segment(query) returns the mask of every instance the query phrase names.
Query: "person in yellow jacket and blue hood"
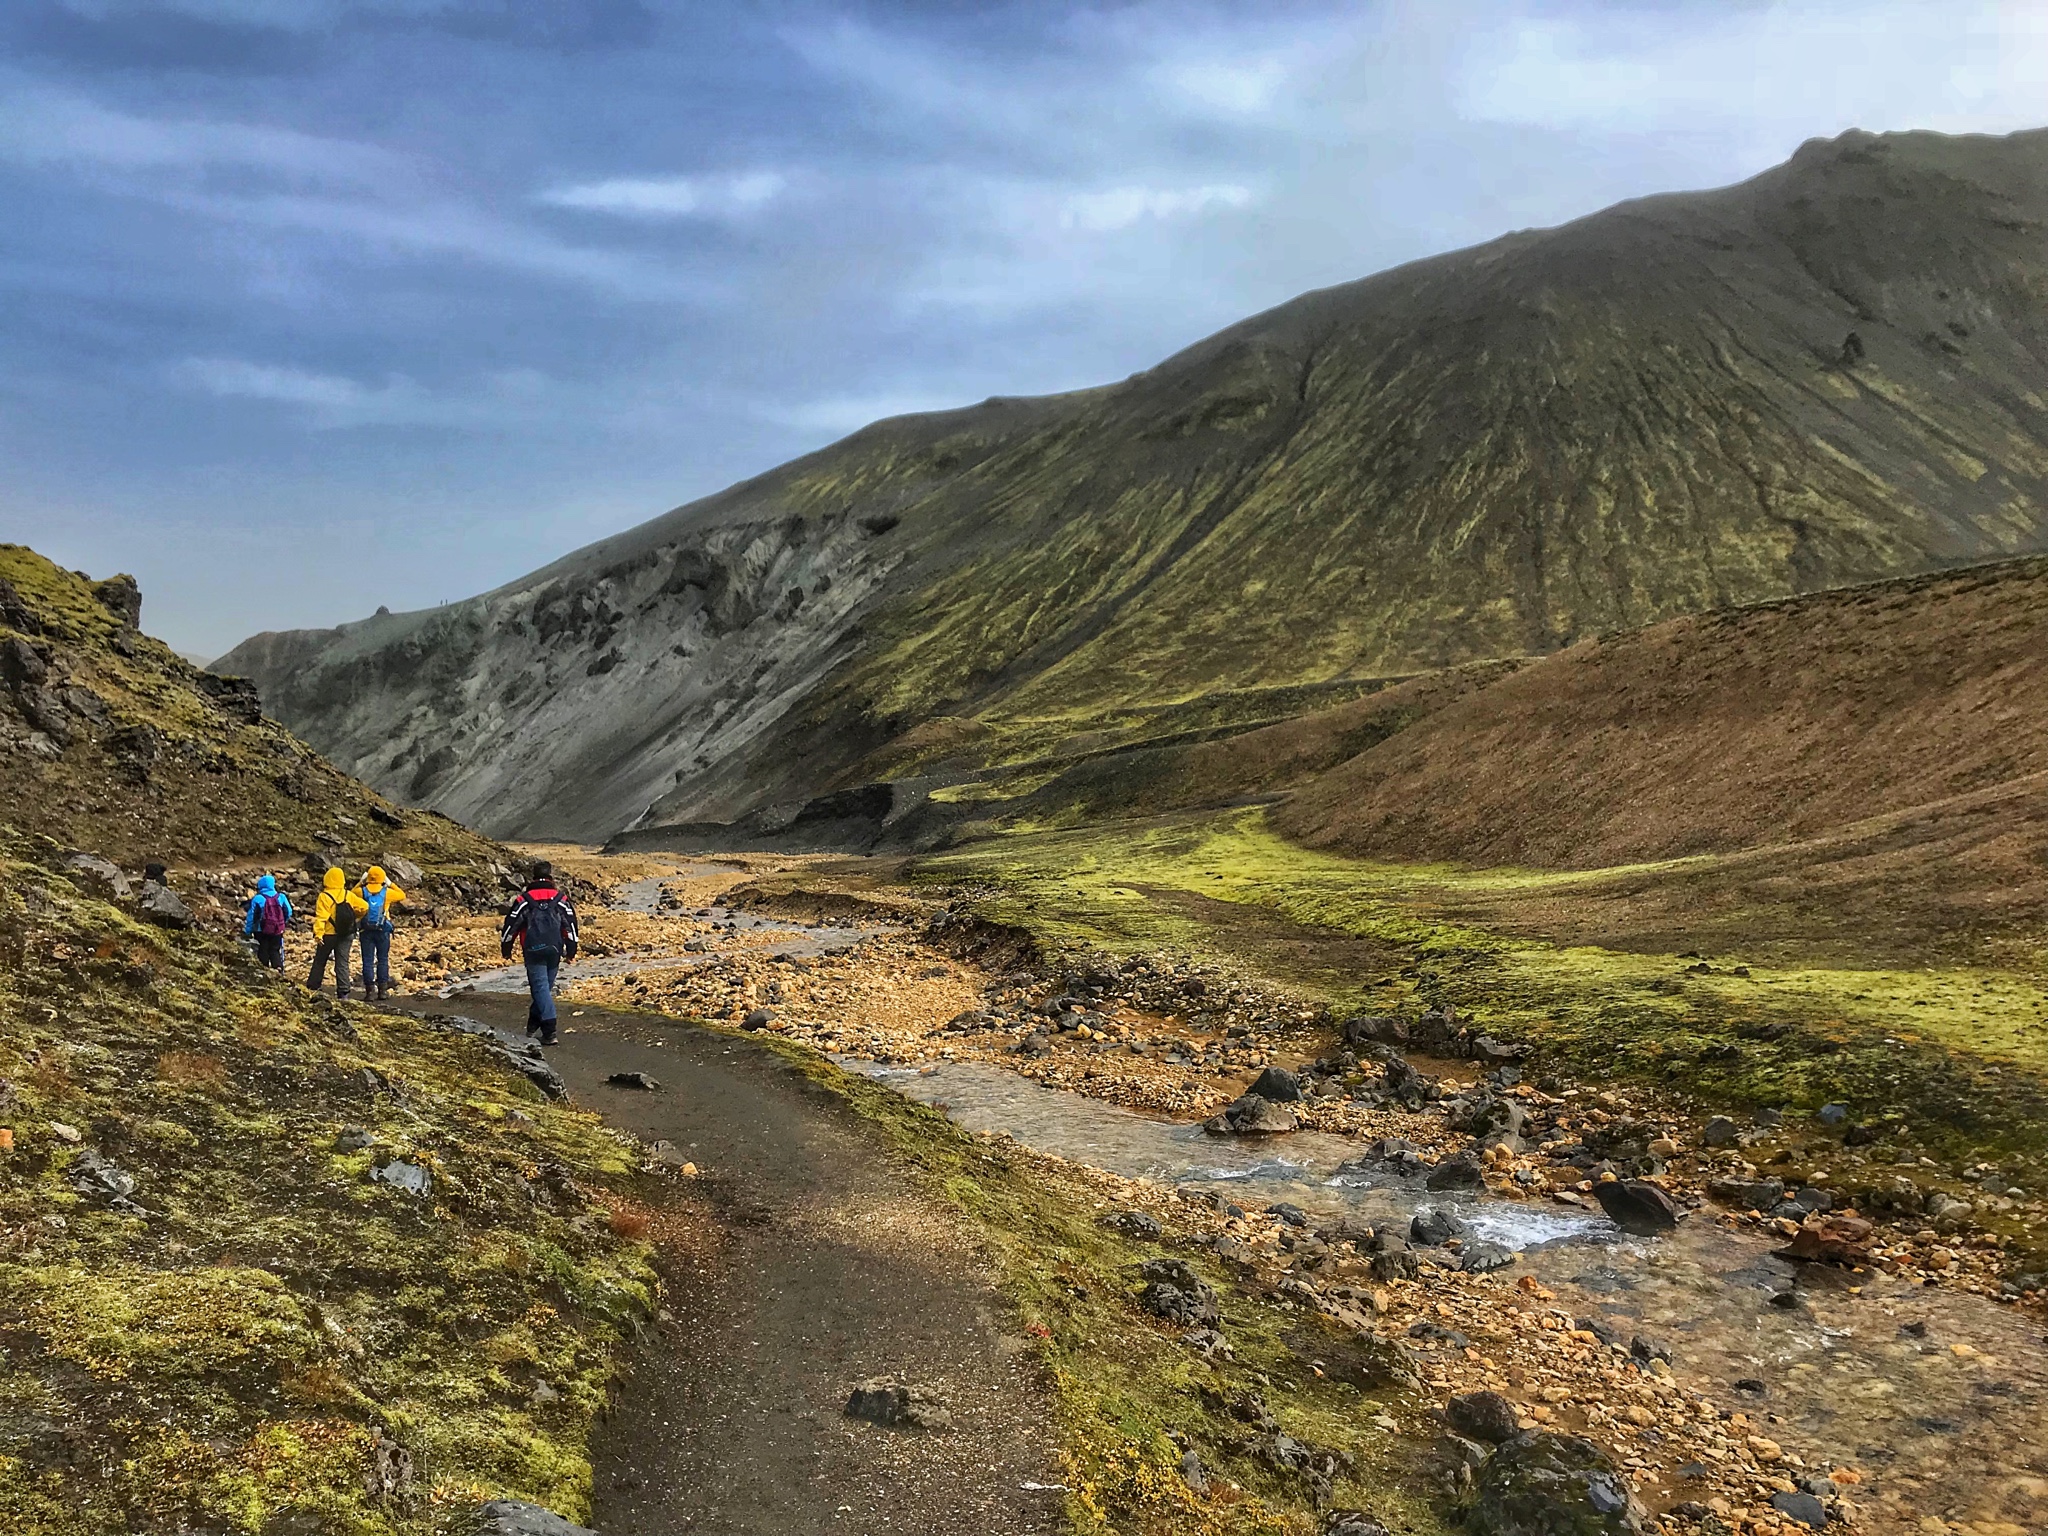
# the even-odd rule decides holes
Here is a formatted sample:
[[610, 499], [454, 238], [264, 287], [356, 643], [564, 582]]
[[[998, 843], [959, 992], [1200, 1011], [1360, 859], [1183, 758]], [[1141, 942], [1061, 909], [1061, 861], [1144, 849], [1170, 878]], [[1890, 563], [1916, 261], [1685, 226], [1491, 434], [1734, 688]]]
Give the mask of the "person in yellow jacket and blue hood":
[[396, 908], [407, 900], [405, 893], [390, 882], [383, 868], [372, 866], [352, 896], [361, 902], [365, 911], [360, 924], [360, 948], [363, 986], [366, 999], [381, 1000], [388, 997], [391, 985], [389, 960]]
[[316, 947], [307, 982], [308, 990], [320, 991], [330, 959], [334, 962], [337, 994], [346, 999], [350, 989], [350, 945], [367, 905], [362, 898], [348, 891], [345, 875], [340, 868], [330, 867], [324, 875], [322, 888], [316, 899], [313, 917], [313, 931]]

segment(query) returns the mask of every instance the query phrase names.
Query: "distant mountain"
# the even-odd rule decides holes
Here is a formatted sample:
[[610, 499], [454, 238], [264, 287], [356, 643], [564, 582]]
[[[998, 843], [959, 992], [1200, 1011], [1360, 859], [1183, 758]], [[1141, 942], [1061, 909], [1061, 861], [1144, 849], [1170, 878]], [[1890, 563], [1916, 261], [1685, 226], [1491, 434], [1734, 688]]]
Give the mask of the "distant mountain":
[[494, 832], [596, 837], [627, 825], [724, 818], [863, 781], [1231, 731], [1362, 694], [1372, 681], [1481, 658], [1545, 654], [1594, 633], [1796, 593], [2048, 548], [2048, 130], [2001, 138], [1845, 133], [1738, 187], [1630, 202], [1555, 230], [1522, 233], [1293, 300], [1111, 387], [890, 421], [460, 605], [251, 639], [214, 665], [255, 679], [269, 708], [353, 774]]

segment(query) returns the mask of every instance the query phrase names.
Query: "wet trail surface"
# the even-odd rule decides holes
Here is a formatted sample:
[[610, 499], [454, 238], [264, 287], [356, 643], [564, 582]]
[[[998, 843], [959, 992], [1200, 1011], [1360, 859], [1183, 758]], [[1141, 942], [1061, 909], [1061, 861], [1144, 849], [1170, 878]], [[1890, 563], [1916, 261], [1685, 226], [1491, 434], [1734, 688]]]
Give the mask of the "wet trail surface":
[[[666, 1140], [703, 1171], [678, 1207], [660, 1213], [655, 1227], [673, 1316], [646, 1336], [593, 1447], [595, 1525], [609, 1536], [810, 1536], [829, 1531], [1005, 1536], [1061, 1527], [1044, 1396], [996, 1295], [947, 1222], [909, 1195], [877, 1138], [834, 1098], [751, 1041], [664, 1020], [584, 1008], [548, 1054], [578, 1103], [647, 1141]], [[944, 1396], [958, 1424], [944, 1433], [877, 1427], [846, 1418], [841, 1410], [855, 1381], [898, 1372]], [[524, 998], [471, 995], [459, 1010], [517, 1039], [524, 1026]], [[652, 1092], [609, 1085], [613, 1073], [645, 1072], [664, 1086]], [[437, 999], [408, 999], [413, 1012], [450, 1011]]]

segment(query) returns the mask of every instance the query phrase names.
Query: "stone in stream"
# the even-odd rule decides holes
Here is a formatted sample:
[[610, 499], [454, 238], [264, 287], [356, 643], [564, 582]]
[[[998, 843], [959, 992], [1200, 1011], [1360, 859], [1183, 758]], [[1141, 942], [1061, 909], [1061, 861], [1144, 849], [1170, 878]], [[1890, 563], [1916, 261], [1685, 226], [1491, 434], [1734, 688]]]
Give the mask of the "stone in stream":
[[1511, 1439], [1519, 1432], [1519, 1412], [1511, 1401], [1500, 1393], [1489, 1391], [1475, 1391], [1453, 1396], [1447, 1405], [1446, 1414], [1452, 1427], [1465, 1438], [1499, 1445]]
[[519, 1501], [495, 1500], [480, 1506], [472, 1530], [475, 1536], [599, 1536], [595, 1531], [572, 1523], [552, 1511], [540, 1506]]
[[1657, 1235], [1676, 1228], [1679, 1210], [1669, 1196], [1655, 1185], [1641, 1180], [1617, 1180], [1595, 1184], [1593, 1192], [1607, 1216], [1625, 1232], [1643, 1236]]
[[1282, 1134], [1294, 1131], [1298, 1125], [1292, 1111], [1249, 1091], [1204, 1124], [1204, 1130], [1212, 1134]]
[[1874, 1229], [1871, 1223], [1856, 1217], [1833, 1215], [1801, 1228], [1786, 1247], [1777, 1251], [1779, 1256], [1796, 1261], [1828, 1263], [1850, 1267], [1866, 1264], [1870, 1261], [1869, 1242]]
[[643, 1091], [655, 1091], [660, 1089], [661, 1085], [658, 1080], [643, 1072], [635, 1071], [621, 1071], [609, 1075], [606, 1082], [612, 1086]]
[[1642, 1536], [1646, 1517], [1622, 1471], [1596, 1444], [1582, 1437], [1537, 1430], [1516, 1435], [1487, 1459], [1477, 1473], [1468, 1527], [1479, 1536]]
[[1138, 1274], [1143, 1284], [1136, 1300], [1141, 1309], [1163, 1319], [1183, 1326], [1215, 1328], [1221, 1321], [1216, 1293], [1185, 1261], [1174, 1259], [1155, 1259], [1138, 1266]]
[[1467, 1229], [1464, 1224], [1448, 1211], [1431, 1207], [1417, 1211], [1410, 1223], [1409, 1241], [1420, 1246], [1437, 1247], [1464, 1235]]
[[852, 1389], [844, 1409], [846, 1416], [889, 1427], [910, 1427], [931, 1430], [950, 1428], [953, 1422], [952, 1415], [938, 1396], [930, 1390], [888, 1377], [879, 1377], [860, 1382]]
[[1248, 1091], [1272, 1102], [1281, 1103], [1298, 1102], [1302, 1097], [1299, 1080], [1295, 1073], [1277, 1066], [1267, 1066], [1251, 1085]]
[[1484, 1241], [1467, 1244], [1459, 1253], [1459, 1269], [1468, 1273], [1489, 1273], [1509, 1266], [1516, 1262], [1516, 1255], [1501, 1244]]
[[1432, 1192], [1479, 1189], [1484, 1185], [1483, 1166], [1474, 1158], [1462, 1154], [1444, 1160], [1432, 1170], [1425, 1181], [1425, 1188]]

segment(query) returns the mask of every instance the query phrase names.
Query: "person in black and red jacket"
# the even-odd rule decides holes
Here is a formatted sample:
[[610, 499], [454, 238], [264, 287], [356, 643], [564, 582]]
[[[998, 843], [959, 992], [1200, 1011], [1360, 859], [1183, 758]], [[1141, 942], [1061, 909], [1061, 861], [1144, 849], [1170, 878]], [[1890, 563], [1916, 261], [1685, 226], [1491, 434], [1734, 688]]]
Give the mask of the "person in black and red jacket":
[[578, 926], [573, 906], [555, 886], [551, 865], [545, 862], [536, 865], [524, 891], [507, 916], [501, 932], [501, 957], [510, 960], [515, 941], [522, 950], [530, 996], [527, 1034], [539, 1036], [542, 1046], [553, 1046], [557, 1037], [557, 1016], [553, 992], [560, 964], [574, 960], [578, 947]]

